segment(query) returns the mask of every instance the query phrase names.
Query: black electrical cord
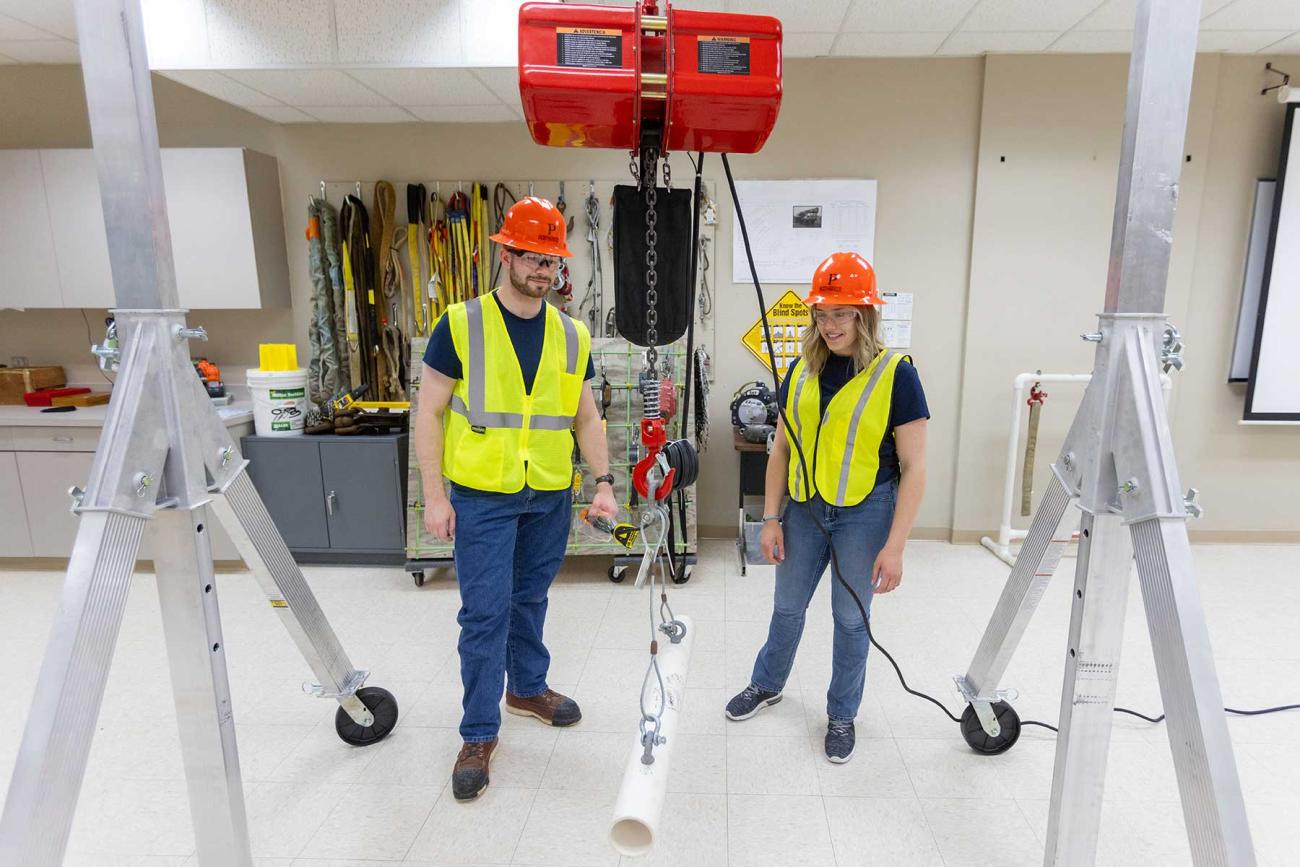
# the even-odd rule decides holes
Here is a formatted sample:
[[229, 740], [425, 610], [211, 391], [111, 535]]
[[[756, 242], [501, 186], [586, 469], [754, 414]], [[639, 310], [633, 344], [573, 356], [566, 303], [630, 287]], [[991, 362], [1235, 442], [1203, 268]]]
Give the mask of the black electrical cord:
[[[841, 573], [833, 540], [829, 532], [814, 513], [810, 513], [814, 522], [827, 540], [834, 576], [850, 595], [861, 614], [870, 644], [886, 657], [893, 668], [904, 691], [911, 695], [927, 700], [937, 707], [953, 722], [960, 723], [961, 719], [950, 712], [941, 701], [908, 685], [898, 664], [893, 657], [875, 638], [865, 607], [857, 594]], [[737, 194], [727, 154], [723, 153], [721, 157], [757, 298], [764, 334], [770, 338], [770, 326], [767, 319], [765, 298], [757, 274], [744, 216]], [[804, 479], [811, 479], [806, 458], [798, 436], [793, 430], [782, 402], [778, 401], [777, 406], [788, 438], [795, 447]], [[1255, 710], [1223, 709], [1228, 713], [1253, 716], [1300, 708], [1300, 704], [1291, 704]], [[773, 380], [774, 392], [779, 394], [780, 380], [776, 365], [772, 341], [768, 338], [766, 345], [770, 372]], [[1151, 717], [1126, 708], [1115, 707], [1113, 712], [1128, 714], [1153, 723], [1160, 723], [1166, 716]], [[1038, 726], [1058, 733], [1058, 727], [1041, 721], [1021, 719], [1020, 726]]]

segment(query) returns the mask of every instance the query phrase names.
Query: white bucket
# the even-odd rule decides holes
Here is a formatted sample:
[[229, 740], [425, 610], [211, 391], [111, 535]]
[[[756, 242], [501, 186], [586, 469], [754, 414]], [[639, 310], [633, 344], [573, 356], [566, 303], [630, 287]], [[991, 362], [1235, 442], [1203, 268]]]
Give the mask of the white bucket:
[[307, 407], [307, 393], [308, 372], [304, 369], [281, 371], [268, 371], [255, 368], [247, 370], [246, 381], [252, 397], [256, 435], [272, 437], [293, 436], [302, 435]]

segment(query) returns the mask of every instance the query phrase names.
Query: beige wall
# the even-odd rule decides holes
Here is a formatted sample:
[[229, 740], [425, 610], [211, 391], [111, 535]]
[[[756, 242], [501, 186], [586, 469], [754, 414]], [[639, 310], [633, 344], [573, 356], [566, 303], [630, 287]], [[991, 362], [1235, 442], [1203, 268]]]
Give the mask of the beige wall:
[[[916, 294], [912, 348], [932, 409], [929, 486], [917, 526], [929, 533], [973, 539], [997, 526], [1011, 378], [1021, 370], [1088, 371], [1092, 353], [1076, 336], [1092, 327], [1102, 301], [1128, 61], [1122, 57], [1001, 56], [978, 59], [792, 61], [787, 67], [781, 120], [763, 153], [731, 160], [738, 178], [865, 177], [879, 180], [875, 260], [883, 290]], [[1198, 61], [1169, 296], [1170, 314], [1188, 336], [1189, 369], [1177, 378], [1172, 412], [1185, 481], [1200, 486], [1208, 511], [1200, 530], [1295, 530], [1300, 518], [1281, 488], [1298, 468], [1295, 430], [1239, 427], [1241, 393], [1225, 385], [1254, 178], [1274, 172], [1283, 115], [1275, 102], [1257, 96], [1260, 60], [1206, 55]], [[161, 140], [166, 145], [245, 145], [279, 158], [294, 309], [260, 314], [208, 311], [192, 316], [214, 335], [207, 353], [235, 370], [255, 363], [258, 342], [297, 340], [304, 358], [309, 296], [302, 205], [322, 180], [352, 179], [625, 177], [625, 154], [537, 148], [520, 124], [274, 125], [155, 77]], [[755, 317], [752, 285], [730, 283], [730, 208], [720, 162], [710, 155], [705, 175], [717, 183], [720, 217], [714, 261], [718, 312], [716, 381], [709, 409], [714, 437], [700, 482], [701, 525], [722, 530], [733, 527], [737, 458], [729, 447], [728, 403], [735, 387], [764, 373], [738, 340]], [[76, 68], [0, 68], [1, 147], [85, 146], [89, 140]], [[16, 354], [63, 363], [94, 376], [85, 360], [86, 326], [78, 311], [0, 313], [0, 359]], [[1045, 418], [1041, 465], [1051, 457], [1077, 402], [1078, 389], [1054, 390]], [[673, 161], [678, 184], [689, 177], [689, 163]], [[89, 312], [95, 338], [100, 311]]]

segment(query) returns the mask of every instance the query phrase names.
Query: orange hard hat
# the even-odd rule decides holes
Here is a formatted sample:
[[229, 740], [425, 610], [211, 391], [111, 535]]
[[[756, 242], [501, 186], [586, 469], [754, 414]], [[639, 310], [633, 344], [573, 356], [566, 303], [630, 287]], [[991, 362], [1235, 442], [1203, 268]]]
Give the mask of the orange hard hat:
[[810, 293], [803, 302], [810, 306], [819, 304], [877, 306], [887, 303], [878, 294], [875, 272], [870, 263], [857, 252], [834, 252], [821, 263], [814, 272]]
[[566, 225], [564, 215], [551, 202], [539, 197], [527, 196], [511, 206], [506, 213], [500, 231], [490, 237], [491, 240], [513, 249], [529, 251], [548, 256], [569, 257], [573, 256], [566, 244]]

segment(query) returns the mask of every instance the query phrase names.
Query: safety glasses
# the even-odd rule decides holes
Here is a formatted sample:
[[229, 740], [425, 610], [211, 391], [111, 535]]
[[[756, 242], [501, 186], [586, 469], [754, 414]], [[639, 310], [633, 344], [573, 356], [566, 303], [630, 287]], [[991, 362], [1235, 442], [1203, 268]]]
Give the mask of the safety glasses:
[[507, 252], [524, 262], [534, 269], [541, 270], [547, 270], [557, 268], [561, 261], [559, 257], [548, 257], [532, 252], [526, 252], [513, 249], [507, 248]]
[[832, 311], [813, 310], [813, 318], [816, 323], [821, 324], [828, 322], [832, 322], [843, 325], [855, 318], [858, 313], [852, 309], [841, 309]]

